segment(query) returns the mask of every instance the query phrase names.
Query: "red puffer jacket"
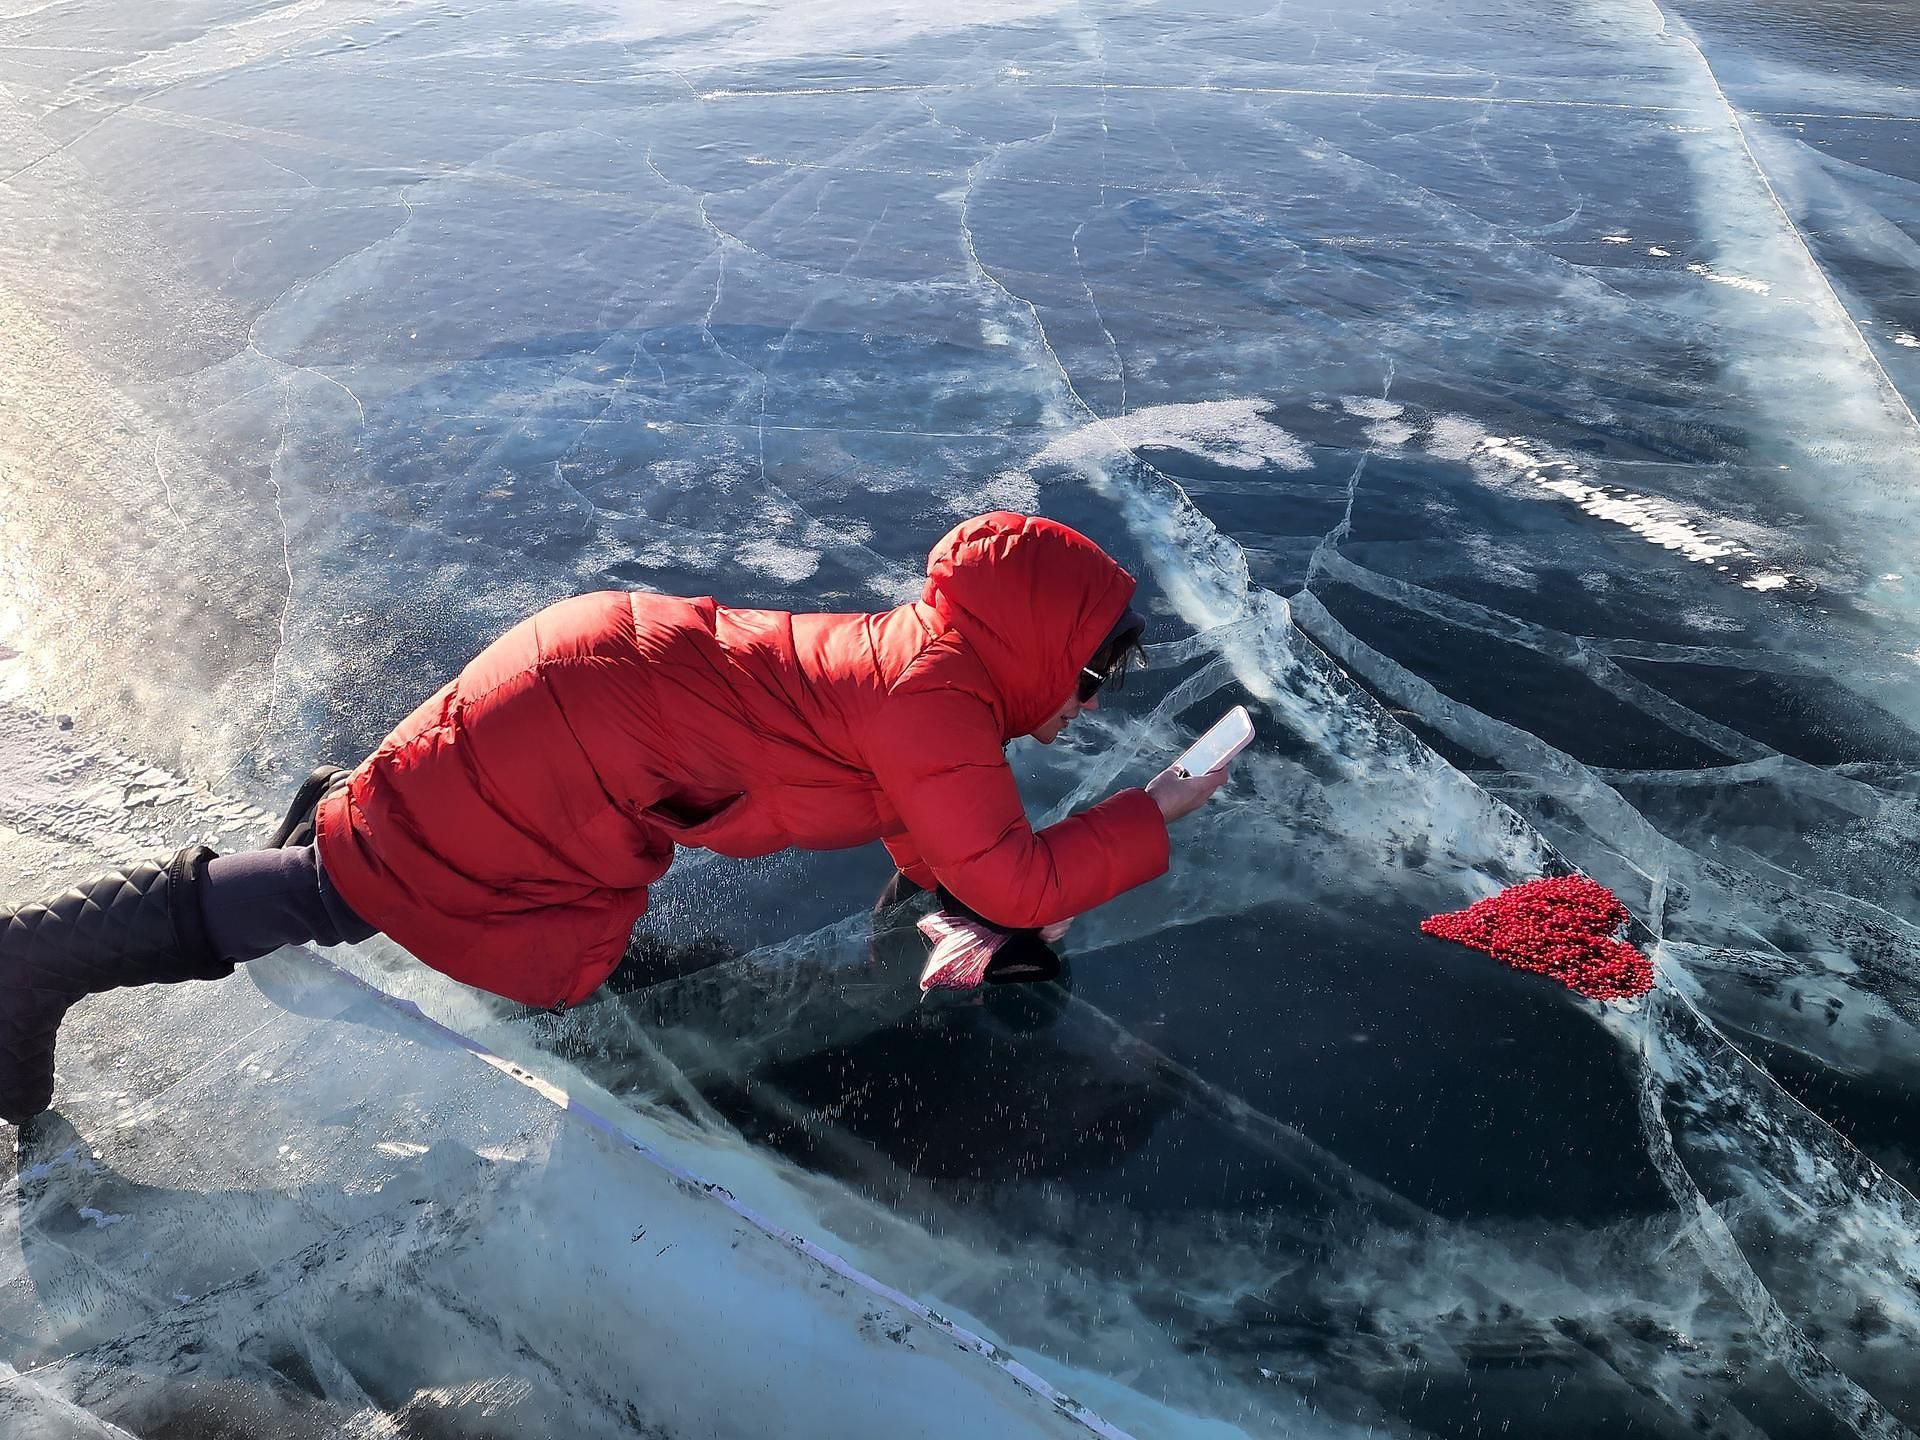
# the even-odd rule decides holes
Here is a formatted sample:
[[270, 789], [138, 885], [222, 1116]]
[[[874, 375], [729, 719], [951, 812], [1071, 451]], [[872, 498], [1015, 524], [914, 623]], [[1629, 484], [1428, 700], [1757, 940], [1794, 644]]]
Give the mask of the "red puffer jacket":
[[575, 1003], [598, 987], [615, 964], [678, 844], [746, 858], [785, 848], [836, 849], [884, 838], [899, 867], [925, 887], [940, 881], [974, 909], [1008, 926], [1034, 927], [1079, 913], [1165, 872], [1169, 845], [1161, 813], [1144, 791], [1130, 790], [1036, 834], [1028, 823], [1002, 747], [1043, 723], [1071, 694], [1078, 674], [1126, 608], [1135, 581], [1089, 539], [1056, 522], [997, 511], [960, 524], [933, 548], [923, 599], [880, 614], [787, 614], [648, 593], [604, 592], [562, 601], [514, 627], [404, 721], [317, 812], [317, 840], [325, 870], [353, 910], [425, 962], [462, 981], [531, 1005]]

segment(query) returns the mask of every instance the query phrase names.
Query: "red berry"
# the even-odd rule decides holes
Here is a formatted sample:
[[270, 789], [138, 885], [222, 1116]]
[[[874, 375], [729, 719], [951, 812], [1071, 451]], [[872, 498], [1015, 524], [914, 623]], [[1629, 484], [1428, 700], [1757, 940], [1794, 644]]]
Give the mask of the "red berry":
[[1652, 988], [1652, 964], [1633, 947], [1615, 938], [1615, 932], [1631, 918], [1626, 906], [1612, 892], [1583, 875], [1534, 879], [1477, 901], [1465, 910], [1430, 917], [1419, 926], [1424, 933], [1479, 949], [1514, 968], [1550, 975], [1577, 992], [1595, 999], [1616, 999], [1642, 995]]

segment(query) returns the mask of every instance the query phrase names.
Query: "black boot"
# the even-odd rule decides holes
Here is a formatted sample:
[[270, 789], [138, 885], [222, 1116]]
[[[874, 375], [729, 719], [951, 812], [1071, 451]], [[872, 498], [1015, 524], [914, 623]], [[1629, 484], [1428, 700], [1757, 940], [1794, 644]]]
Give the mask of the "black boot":
[[351, 774], [348, 770], [333, 765], [322, 765], [314, 770], [298, 789], [280, 827], [264, 848], [273, 849], [302, 846], [314, 843], [315, 835], [314, 817], [319, 803], [332, 791], [345, 785]]
[[50, 901], [0, 912], [0, 1117], [17, 1125], [46, 1109], [53, 1093], [55, 1039], [66, 1010], [83, 996], [125, 986], [224, 977], [235, 967], [211, 951], [197, 897], [214, 852], [203, 845], [183, 849], [164, 865], [149, 862], [98, 877]]

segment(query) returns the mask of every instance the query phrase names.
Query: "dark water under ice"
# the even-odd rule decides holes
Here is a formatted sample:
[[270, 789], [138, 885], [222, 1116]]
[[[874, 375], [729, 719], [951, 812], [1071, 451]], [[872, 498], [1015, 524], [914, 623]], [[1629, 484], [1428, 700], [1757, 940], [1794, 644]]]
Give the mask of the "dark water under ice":
[[[318, 757], [355, 758], [477, 646], [539, 603], [614, 584], [794, 608], [878, 609], [911, 594], [926, 545], [960, 515], [1037, 508], [1096, 534], [1139, 574], [1156, 616], [1154, 669], [1069, 743], [1013, 751], [1037, 816], [1143, 780], [1228, 703], [1250, 703], [1263, 733], [1227, 793], [1177, 833], [1175, 874], [1082, 920], [1071, 942], [1072, 986], [916, 1007], [917, 939], [864, 915], [890, 870], [880, 852], [683, 863], [658, 892], [648, 983], [561, 1018], [491, 1015], [488, 1038], [559, 1057], [641, 1109], [725, 1138], [809, 1195], [822, 1234], [892, 1285], [975, 1322], [1135, 1434], [1900, 1436], [1920, 1427], [1916, 1084], [1920, 1084], [1915, 396], [1920, 394], [1920, 28], [1898, 4], [1566, 3], [1101, 6], [970, 0], [925, 14], [854, 0], [670, 16], [643, 4], [377, 7], [322, 3], [103, 16], [46, 7], [0, 16], [0, 386], [0, 644], [14, 716], [78, 715], [129, 753], [265, 809]], [[1416, 933], [1417, 924], [1560, 857], [1616, 888], [1656, 946], [1657, 991], [1633, 1007], [1600, 1007]], [[53, 788], [0, 799], [10, 876], [34, 877], [207, 829], [204, 813]], [[436, 1002], [379, 952], [347, 963]]]

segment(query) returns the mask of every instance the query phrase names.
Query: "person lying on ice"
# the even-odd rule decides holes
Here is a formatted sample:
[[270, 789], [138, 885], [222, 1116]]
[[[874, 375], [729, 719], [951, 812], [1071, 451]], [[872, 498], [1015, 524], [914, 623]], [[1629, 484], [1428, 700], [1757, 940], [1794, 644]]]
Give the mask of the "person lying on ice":
[[1144, 622], [1130, 607], [1135, 580], [1088, 538], [1051, 520], [998, 511], [962, 522], [932, 548], [923, 598], [880, 614], [787, 614], [651, 593], [603, 592], [565, 600], [514, 626], [409, 716], [354, 771], [316, 770], [268, 848], [220, 857], [204, 846], [97, 878], [47, 903], [0, 911], [0, 1115], [18, 1125], [51, 1103], [56, 1029], [78, 997], [122, 986], [225, 977], [240, 963], [293, 943], [342, 944], [381, 934], [455, 979], [531, 1006], [560, 1008], [583, 1000], [613, 971], [678, 845], [752, 858], [792, 846], [823, 851], [883, 840], [903, 876], [1010, 930], [1052, 926], [1163, 874], [1168, 865], [1168, 824], [1202, 806], [1226, 777], [1163, 773], [1038, 833], [1030, 828], [1003, 748], [1019, 735], [1051, 743], [1137, 655]]

